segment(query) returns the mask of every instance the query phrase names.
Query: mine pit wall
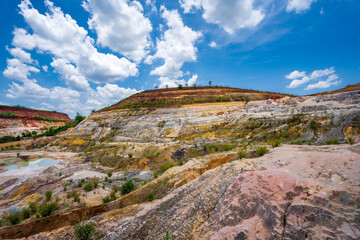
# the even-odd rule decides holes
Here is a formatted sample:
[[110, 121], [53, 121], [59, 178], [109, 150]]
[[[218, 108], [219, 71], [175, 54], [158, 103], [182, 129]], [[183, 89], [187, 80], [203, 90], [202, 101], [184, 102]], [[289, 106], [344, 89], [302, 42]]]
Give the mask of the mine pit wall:
[[47, 121], [38, 119], [22, 117], [10, 118], [6, 118], [0, 117], [0, 137], [9, 136], [17, 137], [15, 136], [21, 136], [23, 132], [25, 133], [35, 131], [39, 134], [45, 132], [47, 128], [48, 129], [52, 127], [59, 127], [63, 126], [67, 123], [63, 121]]
[[[180, 140], [233, 139], [250, 138], [256, 141], [267, 141], [266, 136], [279, 139], [279, 134], [285, 134], [285, 142], [298, 139], [315, 143], [323, 143], [331, 139], [337, 139], [344, 142], [348, 137], [355, 138], [360, 132], [360, 91], [313, 97], [286, 97], [279, 100], [270, 100], [250, 102], [246, 104], [242, 103], [221, 103], [212, 105], [206, 104], [187, 105], [179, 108], [159, 108], [154, 110], [148, 109], [128, 110], [117, 110], [95, 113], [79, 124], [76, 128], [62, 136], [62, 145], [74, 151], [82, 151], [88, 144], [110, 141], [143, 142], [170, 142]], [[291, 123], [291, 119], [297, 116], [301, 119], [295, 124]], [[317, 121], [317, 126], [311, 126], [311, 121]]]
[[14, 239], [27, 237], [42, 232], [47, 232], [66, 226], [73, 225], [81, 221], [87, 220], [93, 217], [112, 210], [119, 209], [136, 204], [140, 204], [148, 201], [147, 198], [148, 193], [154, 192], [156, 200], [163, 197], [172, 190], [180, 187], [199, 177], [208, 170], [213, 169], [219, 166], [237, 159], [237, 154], [233, 153], [231, 154], [214, 154], [211, 156], [206, 156], [205, 159], [200, 158], [182, 166], [169, 169], [165, 174], [147, 184], [133, 192], [112, 202], [105, 204], [92, 207], [78, 209], [56, 214], [43, 218], [36, 219], [31, 221], [12, 226], [0, 228], [0, 239]]

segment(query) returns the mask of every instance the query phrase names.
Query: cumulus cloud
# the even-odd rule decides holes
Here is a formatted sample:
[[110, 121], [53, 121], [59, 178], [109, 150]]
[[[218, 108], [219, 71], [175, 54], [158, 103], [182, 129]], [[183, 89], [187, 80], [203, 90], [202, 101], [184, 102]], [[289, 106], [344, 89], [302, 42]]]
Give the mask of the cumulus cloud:
[[31, 75], [31, 72], [38, 73], [40, 70], [37, 68], [33, 66], [27, 64], [16, 58], [12, 59], [7, 59], [7, 68], [4, 70], [3, 75], [8, 78], [20, 81], [24, 81], [27, 80], [29, 75]]
[[337, 80], [339, 77], [335, 74], [333, 74], [329, 76], [328, 77], [326, 80], [322, 81], [318, 81], [318, 82], [313, 84], [309, 84], [305, 89], [305, 90], [309, 90], [316, 89], [316, 88], [323, 89], [328, 88], [332, 86], [335, 86], [341, 83], [341, 81], [334, 81]]
[[77, 90], [88, 90], [90, 86], [88, 82], [84, 76], [79, 72], [78, 68], [71, 64], [68, 60], [60, 58], [58, 59], [53, 59], [53, 60], [50, 64], [54, 69], [54, 71], [60, 74], [64, 79], [67, 85], [71, 88]]
[[198, 80], [198, 76], [199, 75], [195, 74], [188, 80], [188, 83], [187, 81], [188, 86], [194, 86], [192, 85], [196, 84], [197, 78]]
[[20, 10], [20, 14], [24, 17], [25, 21], [31, 29], [32, 33], [27, 32], [25, 29], [19, 28], [15, 29], [14, 34], [14, 38], [12, 44], [16, 47], [29, 50], [35, 49], [40, 52], [51, 54], [58, 58], [65, 59], [71, 63], [76, 65], [80, 74], [88, 80], [98, 83], [103, 83], [121, 80], [130, 76], [135, 76], [138, 72], [136, 65], [125, 58], [119, 58], [112, 54], [99, 53], [93, 44], [94, 40], [88, 36], [88, 32], [77, 24], [75, 20], [68, 14], [64, 14], [60, 8], [54, 6], [52, 2], [45, 0], [45, 3], [49, 11], [43, 15], [39, 13], [37, 9], [34, 8], [29, 0], [24, 0], [19, 4]]
[[255, 27], [263, 20], [265, 16], [264, 11], [260, 8], [255, 8], [254, 6], [255, 0], [241, 0], [243, 1], [235, 0], [224, 1], [218, 0], [180, 0], [180, 4], [183, 9], [185, 13], [189, 13], [194, 9], [203, 9], [203, 13], [202, 17], [209, 23], [217, 24], [230, 34], [232, 34], [237, 30], [245, 28], [251, 28]]
[[[342, 81], [334, 81], [339, 78], [337, 74], [335, 74], [335, 68], [333, 67], [327, 69], [321, 70], [316, 70], [311, 73], [312, 74], [307, 75], [305, 71], [301, 72], [297, 71], [297, 70], [284, 77], [293, 81], [286, 87], [289, 88], [296, 88], [307, 83], [311, 81], [318, 81], [315, 83], [310, 84], [304, 89], [307, 90], [311, 90], [317, 88], [327, 88], [331, 86], [339, 84]], [[324, 77], [327, 77], [327, 79], [323, 80]]]
[[305, 71], [301, 72], [300, 72], [296, 70], [294, 71], [285, 77], [289, 79], [294, 79], [301, 78], [306, 76], [306, 72]]
[[91, 14], [91, 18], [88, 21], [89, 28], [95, 30], [97, 34], [97, 42], [104, 47], [108, 47], [114, 51], [118, 52], [132, 60], [139, 61], [148, 53], [147, 49], [150, 45], [150, 33], [152, 30], [151, 21], [143, 15], [143, 7], [138, 1], [118, 0], [86, 0], [83, 4], [84, 8]]
[[165, 63], [151, 71], [150, 75], [158, 75], [161, 83], [160, 87], [165, 85], [172, 86], [184, 83], [183, 80], [177, 80], [184, 75], [181, 68], [185, 62], [191, 62], [196, 61], [197, 57], [196, 55], [197, 51], [195, 44], [202, 35], [200, 32], [193, 31], [192, 29], [184, 25], [180, 16], [177, 10], [167, 10], [163, 5], [161, 8], [161, 15], [166, 21], [168, 28], [160, 39], [157, 40], [156, 53], [152, 56], [148, 56], [145, 61], [147, 64], [152, 64], [155, 59], [162, 59]]
[[49, 99], [64, 102], [70, 102], [79, 97], [80, 96], [79, 92], [69, 89], [61, 87], [55, 87], [51, 89], [46, 88], [42, 87], [34, 80], [25, 80], [22, 85], [14, 82], [10, 85], [10, 89], [7, 90], [6, 97], [13, 99], [17, 99], [21, 98], [33, 102], [37, 100], [44, 99]]
[[314, 2], [316, 2], [316, 0], [289, 0], [286, 10], [288, 11], [286, 12], [291, 12], [293, 11], [297, 13], [300, 13], [305, 11], [309, 9], [310, 9], [311, 4]]

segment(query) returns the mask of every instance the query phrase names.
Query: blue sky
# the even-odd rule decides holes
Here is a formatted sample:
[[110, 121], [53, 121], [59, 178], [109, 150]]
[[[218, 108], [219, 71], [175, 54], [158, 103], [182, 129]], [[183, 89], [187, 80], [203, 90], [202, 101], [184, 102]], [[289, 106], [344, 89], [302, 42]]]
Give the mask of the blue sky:
[[1, 33], [0, 44], [0, 104], [13, 105], [18, 104], [36, 108], [61, 111], [73, 116], [78, 112], [87, 115], [93, 109], [98, 109], [114, 103], [138, 91], [160, 87], [183, 85], [207, 85], [209, 81], [216, 85], [289, 93], [302, 95], [331, 90], [360, 82], [360, 2], [356, 0], [178, 0], [171, 1], [147, 0], [138, 1], [120, 0], [12, 0], [0, 2]]

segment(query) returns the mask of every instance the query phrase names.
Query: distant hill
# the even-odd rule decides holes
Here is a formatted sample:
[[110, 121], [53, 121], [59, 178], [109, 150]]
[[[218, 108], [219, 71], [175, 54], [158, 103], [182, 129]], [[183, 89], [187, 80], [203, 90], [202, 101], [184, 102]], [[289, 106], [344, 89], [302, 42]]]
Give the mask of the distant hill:
[[0, 108], [0, 138], [7, 136], [15, 137], [34, 132], [38, 134], [45, 132], [47, 129], [60, 127], [70, 122], [72, 122], [68, 115], [64, 113], [31, 109], [20, 106], [3, 106], [3, 104]]
[[149, 108], [167, 107], [178, 106], [188, 104], [208, 103], [215, 102], [237, 102], [242, 101], [246, 102], [253, 101], [271, 99], [279, 99], [288, 96], [293, 96], [293, 95], [278, 93], [252, 90], [226, 87], [184, 87], [180, 88], [166, 88], [144, 91], [133, 95], [109, 107], [103, 109], [98, 111], [107, 111], [117, 109], [126, 109]]
[[[0, 117], [4, 117], [6, 118], [13, 117], [17, 117], [31, 119], [38, 119], [52, 121], [71, 121], [71, 120], [67, 114], [53, 111], [36, 110], [20, 106], [8, 106], [0, 105]], [[8, 114], [8, 113], [12, 113], [13, 114]]]
[[358, 84], [349, 85], [343, 88], [337, 90], [325, 92], [315, 93], [317, 94], [312, 94], [311, 96], [323, 95], [339, 93], [345, 92], [356, 91], [360, 90], [360, 83], [356, 83]]

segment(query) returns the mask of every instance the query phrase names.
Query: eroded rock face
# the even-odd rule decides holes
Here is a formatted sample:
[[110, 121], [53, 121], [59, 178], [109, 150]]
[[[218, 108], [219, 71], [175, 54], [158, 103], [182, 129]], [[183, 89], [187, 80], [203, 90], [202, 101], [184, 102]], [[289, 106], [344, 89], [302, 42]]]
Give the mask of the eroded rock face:
[[[232, 162], [206, 172], [202, 176], [175, 190], [162, 199], [147, 205], [135, 216], [123, 219], [118, 222], [119, 226], [116, 230], [108, 234], [104, 239], [161, 239], [167, 231], [178, 239], [305, 239], [358, 239], [360, 235], [359, 183], [352, 182], [357, 179], [356, 173], [360, 168], [360, 156], [352, 152], [339, 149], [317, 149], [317, 162], [311, 172], [306, 170], [316, 161], [307, 153], [310, 149], [294, 151], [298, 154], [291, 155], [290, 149], [283, 148], [255, 161], [257, 166], [268, 170], [256, 170], [257, 167], [246, 169], [241, 161]], [[336, 172], [330, 173], [329, 178], [321, 174], [332, 166], [335, 162], [344, 166], [341, 171], [346, 177], [336, 177]], [[282, 159], [287, 156], [288, 163], [276, 165], [277, 159]], [[326, 158], [329, 162], [329, 166], [324, 166]], [[100, 226], [106, 229], [106, 224]]]
[[[75, 129], [63, 136], [68, 147], [78, 144], [85, 146], [90, 142], [116, 141], [145, 142], [171, 142], [179, 140], [188, 141], [186, 140], [202, 141], [210, 139], [216, 139], [251, 138], [264, 141], [267, 137], [281, 135], [290, 141], [304, 135], [303, 140], [315, 142], [325, 142], [333, 138], [344, 140], [350, 137], [357, 138], [360, 132], [360, 110], [359, 106], [360, 98], [360, 91], [355, 92], [341, 93], [328, 96], [285, 98], [277, 100], [270, 100], [251, 102], [245, 104], [237, 102], [210, 104], [200, 104], [188, 105], [176, 108], [159, 108], [155, 110], [143, 109], [130, 111], [121, 109], [112, 111], [95, 113], [78, 125]], [[317, 124], [310, 124], [313, 120]]]

